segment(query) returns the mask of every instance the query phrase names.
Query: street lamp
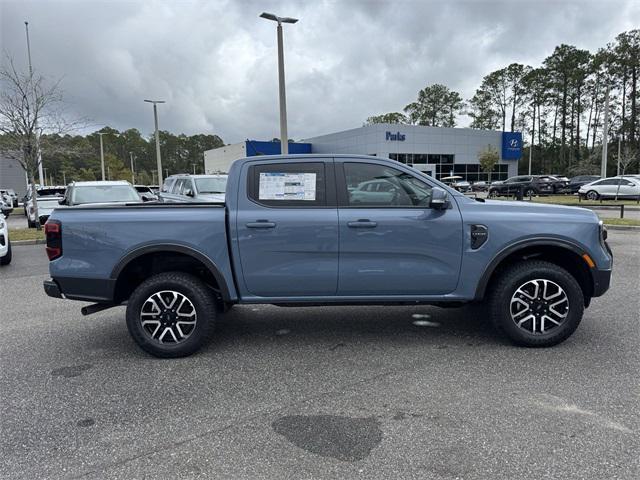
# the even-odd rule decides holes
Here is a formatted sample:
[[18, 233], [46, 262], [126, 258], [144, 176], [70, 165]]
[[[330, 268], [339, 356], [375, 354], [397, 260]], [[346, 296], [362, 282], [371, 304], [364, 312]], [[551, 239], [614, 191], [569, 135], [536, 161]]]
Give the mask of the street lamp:
[[132, 180], [132, 184], [136, 185], [135, 184], [135, 178], [134, 161], [134, 157], [133, 152], [129, 152], [130, 154], [130, 161]]
[[270, 13], [263, 12], [259, 17], [278, 22], [277, 23], [278, 62], [279, 88], [280, 125], [281, 149], [281, 153], [284, 155], [288, 154], [288, 137], [287, 128], [286, 105], [285, 83], [284, 70], [283, 37], [282, 28], [282, 23], [288, 23], [292, 24], [296, 23], [298, 19], [287, 17], [280, 17]]
[[157, 163], [158, 181], [158, 185], [162, 186], [162, 169], [160, 148], [159, 133], [158, 127], [157, 104], [167, 103], [162, 100], [153, 100], [145, 99], [144, 102], [151, 103], [153, 104], [154, 119], [155, 125], [155, 135], [156, 149]]
[[[101, 167], [102, 181], [105, 181], [105, 169], [104, 156], [103, 135], [104, 135], [112, 134], [111, 132], [96, 132], [99, 136], [100, 140], [100, 149], [101, 163]], [[115, 135], [117, 136], [119, 134], [114, 134]]]

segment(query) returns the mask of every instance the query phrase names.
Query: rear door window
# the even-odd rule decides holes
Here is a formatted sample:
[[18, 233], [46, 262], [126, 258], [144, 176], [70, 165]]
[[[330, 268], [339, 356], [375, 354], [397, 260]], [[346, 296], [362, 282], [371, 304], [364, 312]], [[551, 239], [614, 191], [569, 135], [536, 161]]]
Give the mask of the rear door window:
[[250, 166], [248, 174], [248, 195], [251, 200], [259, 204], [270, 207], [322, 207], [327, 206], [327, 185], [324, 162], [301, 162], [297, 163], [274, 163]]
[[162, 192], [168, 193], [169, 191], [170, 193], [175, 180], [175, 178], [167, 178], [164, 183], [162, 187]]
[[181, 195], [183, 191], [183, 188], [185, 180], [183, 179], [177, 179], [171, 191], [171, 193], [178, 195]]

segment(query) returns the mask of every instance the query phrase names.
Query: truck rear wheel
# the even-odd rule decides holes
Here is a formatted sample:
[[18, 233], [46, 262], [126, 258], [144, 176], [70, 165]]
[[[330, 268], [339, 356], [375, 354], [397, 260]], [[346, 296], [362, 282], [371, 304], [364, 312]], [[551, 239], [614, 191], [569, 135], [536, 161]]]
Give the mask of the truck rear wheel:
[[216, 312], [214, 296], [200, 279], [192, 275], [180, 272], [168, 272], [155, 275], [138, 286], [129, 298], [126, 314], [127, 327], [133, 339], [143, 350], [157, 357], [170, 358], [187, 356], [197, 351], [208, 339], [213, 331]]
[[529, 347], [546, 347], [558, 344], [567, 339], [577, 328], [582, 318], [584, 310], [584, 299], [581, 287], [571, 274], [557, 265], [544, 261], [524, 261], [508, 267], [499, 277], [493, 288], [489, 301], [491, 315], [494, 325], [516, 344]]

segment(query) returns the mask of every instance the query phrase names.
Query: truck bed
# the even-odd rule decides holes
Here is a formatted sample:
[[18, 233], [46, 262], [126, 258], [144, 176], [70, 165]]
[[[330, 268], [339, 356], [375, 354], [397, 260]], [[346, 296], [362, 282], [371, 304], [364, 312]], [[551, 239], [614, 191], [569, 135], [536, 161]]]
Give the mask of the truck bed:
[[[181, 204], [155, 203], [85, 206], [73, 207], [55, 210], [50, 218], [62, 222], [62, 242], [64, 255], [50, 263], [50, 272], [68, 298], [91, 299], [97, 301], [111, 301], [119, 270], [125, 267], [127, 262], [139, 255], [168, 248], [174, 252], [186, 251], [201, 255], [212, 262], [230, 290], [228, 294], [232, 299], [236, 296], [228, 252], [226, 210], [224, 204], [198, 203]], [[74, 277], [68, 277], [70, 271]]]

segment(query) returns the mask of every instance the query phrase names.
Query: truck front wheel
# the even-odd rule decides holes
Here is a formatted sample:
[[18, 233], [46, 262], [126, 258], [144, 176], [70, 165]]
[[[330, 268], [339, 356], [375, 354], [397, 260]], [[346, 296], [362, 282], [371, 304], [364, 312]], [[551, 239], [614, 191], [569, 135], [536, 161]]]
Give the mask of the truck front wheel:
[[557, 265], [544, 261], [524, 261], [508, 267], [501, 273], [493, 287], [489, 301], [491, 315], [494, 325], [516, 344], [529, 347], [546, 347], [556, 345], [567, 339], [577, 328], [582, 318], [584, 310], [584, 299], [581, 287], [571, 274]]
[[204, 283], [195, 276], [180, 272], [168, 272], [152, 276], [137, 287], [129, 298], [126, 314], [127, 327], [134, 341], [144, 350], [154, 356], [164, 358], [171, 358], [187, 356], [197, 351], [208, 339], [213, 331], [216, 312], [214, 297]]

